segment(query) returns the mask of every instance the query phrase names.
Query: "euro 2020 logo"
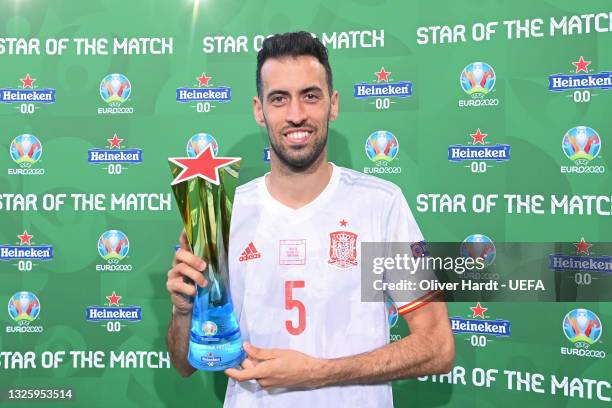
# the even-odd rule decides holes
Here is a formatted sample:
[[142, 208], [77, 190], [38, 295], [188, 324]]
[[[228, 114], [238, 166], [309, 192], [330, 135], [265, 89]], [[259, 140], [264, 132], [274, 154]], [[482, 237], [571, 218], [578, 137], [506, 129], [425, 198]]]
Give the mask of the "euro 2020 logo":
[[10, 155], [14, 162], [23, 168], [28, 168], [39, 161], [42, 155], [42, 145], [40, 141], [36, 136], [29, 134], [23, 134], [16, 137], [12, 142], [10, 146]]
[[472, 107], [495, 106], [499, 105], [499, 99], [491, 97], [496, 83], [496, 74], [491, 65], [484, 62], [473, 62], [466, 66], [462, 71], [460, 77], [460, 84], [462, 89], [469, 97], [469, 99], [459, 99], [458, 104], [459, 108]]
[[100, 96], [105, 102], [112, 106], [118, 106], [128, 100], [131, 93], [131, 84], [127, 77], [122, 74], [108, 74], [101, 82], [100, 87]]
[[464, 258], [470, 258], [475, 260], [478, 258], [482, 258], [485, 267], [489, 266], [494, 262], [496, 255], [496, 249], [492, 240], [485, 235], [479, 234], [473, 234], [466, 238], [461, 245], [460, 250], [461, 256]]
[[381, 164], [386, 164], [392, 161], [397, 156], [399, 149], [399, 144], [396, 137], [390, 132], [384, 130], [380, 130], [372, 133], [367, 139], [365, 146], [366, 153], [369, 159], [378, 165]]
[[401, 166], [397, 165], [392, 165], [391, 162], [397, 157], [399, 150], [399, 144], [398, 140], [394, 134], [385, 130], [379, 130], [370, 134], [366, 140], [365, 147], [365, 152], [370, 161], [374, 163], [377, 167], [364, 167], [364, 174], [383, 173], [401, 173]]
[[28, 325], [32, 322], [37, 319], [40, 312], [40, 303], [37, 297], [32, 292], [22, 291], [13, 295], [9, 301], [8, 306], [8, 311], [11, 318], [20, 325]]
[[583, 308], [578, 308], [572, 310], [564, 316], [562, 327], [564, 335], [573, 345], [573, 347], [561, 347], [560, 351], [562, 355], [567, 355], [585, 358], [597, 358], [602, 359], [606, 357], [605, 350], [592, 347], [600, 340], [603, 330], [603, 325], [599, 317], [593, 311]]
[[605, 166], [601, 165], [594, 165], [593, 162], [598, 156], [602, 148], [602, 144], [600, 136], [593, 128], [586, 126], [576, 126], [567, 131], [563, 137], [562, 144], [562, 149], [566, 157], [573, 162], [574, 166], [561, 166], [561, 173], [598, 173], [600, 174], [605, 172]]
[[387, 296], [386, 295], [385, 302], [385, 308], [386, 306], [388, 320], [389, 328], [394, 328], [397, 323], [399, 315], [398, 310], [396, 306], [391, 297]]
[[98, 251], [100, 256], [110, 264], [116, 264], [127, 256], [129, 249], [129, 241], [127, 235], [120, 231], [116, 230], [108, 230], [101, 235], [98, 241]]
[[563, 330], [566, 337], [578, 347], [582, 347], [586, 348], [595, 343], [600, 339], [602, 332], [602, 324], [598, 316], [588, 309], [574, 309], [567, 314], [563, 321]]
[[204, 335], [205, 336], [210, 337], [208, 336], [213, 336], [218, 333], [218, 328], [216, 324], [211, 321], [207, 321], [202, 324], [202, 331]]
[[196, 157], [210, 144], [215, 157], [218, 153], [218, 145], [216, 139], [212, 135], [205, 133], [197, 133], [190, 138], [187, 144], [187, 155], [191, 158]]
[[482, 62], [474, 62], [465, 67], [462, 72], [460, 81], [463, 89], [467, 94], [473, 97], [481, 97], [489, 93], [494, 88], [496, 79], [495, 73], [492, 67], [486, 63]]

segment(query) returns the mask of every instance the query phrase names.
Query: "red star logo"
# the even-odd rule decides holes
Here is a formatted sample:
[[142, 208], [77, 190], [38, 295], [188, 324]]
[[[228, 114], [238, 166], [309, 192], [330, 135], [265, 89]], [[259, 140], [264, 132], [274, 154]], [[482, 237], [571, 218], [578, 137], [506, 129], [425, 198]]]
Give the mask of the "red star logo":
[[115, 132], [112, 139], [108, 139], [106, 140], [110, 143], [110, 147], [111, 149], [116, 148], [120, 149], [121, 147], [121, 143], [125, 140], [123, 139], [118, 138], [117, 134]]
[[197, 78], [199, 82], [199, 86], [207, 86], [209, 85], [209, 81], [213, 78], [212, 77], [208, 77], [205, 73], [202, 73], [202, 75], [198, 77]]
[[22, 87], [25, 88], [33, 88], [33, 82], [37, 80], [32, 78], [31, 78], [29, 74], [30, 73], [27, 73], [25, 78], [19, 80], [22, 81]]
[[470, 134], [470, 135], [473, 139], [473, 145], [475, 145], [479, 143], [483, 145], [485, 144], [484, 139], [484, 138], [488, 136], [489, 135], [485, 133], [481, 133], [480, 129], [477, 129], [477, 132], [473, 134]]
[[31, 245], [31, 240], [33, 236], [34, 235], [30, 235], [24, 230], [23, 234], [19, 235], [17, 235], [20, 240], [20, 245]]
[[482, 307], [479, 301], [475, 307], [470, 307], [473, 313], [473, 318], [480, 316], [481, 318], [485, 319], [484, 313], [489, 309], [487, 308]]
[[589, 255], [589, 249], [594, 245], [585, 242], [584, 238], [581, 238], [581, 241], [578, 243], [574, 243], [577, 249], [577, 253], [578, 255], [582, 254]]
[[377, 72], [375, 72], [375, 74], [378, 78], [378, 82], [382, 82], [383, 81], [388, 82], [388, 78], [391, 73], [392, 72], [386, 72], [384, 68], [385, 67], [381, 67], [381, 70]]
[[340, 226], [345, 227], [346, 227], [348, 223], [347, 221], [343, 219], [343, 220], [340, 221]]
[[572, 62], [572, 64], [576, 66], [576, 70], [575, 73], [579, 73], [579, 72], [583, 71], [588, 74], [588, 68], [587, 68], [591, 63], [591, 61], [585, 61], [583, 57], [581, 55], [579, 59], [577, 62]]
[[119, 306], [119, 301], [122, 297], [123, 296], [119, 296], [113, 291], [111, 296], [106, 296], [106, 297], [108, 301], [108, 305], [111, 306], [116, 305], [114, 306]]
[[180, 174], [172, 181], [171, 185], [177, 184], [183, 181], [189, 180], [196, 177], [199, 177], [212, 183], [218, 185], [220, 184], [218, 169], [239, 161], [242, 158], [232, 157], [215, 157], [210, 144], [194, 158], [169, 158], [169, 161], [183, 168]]

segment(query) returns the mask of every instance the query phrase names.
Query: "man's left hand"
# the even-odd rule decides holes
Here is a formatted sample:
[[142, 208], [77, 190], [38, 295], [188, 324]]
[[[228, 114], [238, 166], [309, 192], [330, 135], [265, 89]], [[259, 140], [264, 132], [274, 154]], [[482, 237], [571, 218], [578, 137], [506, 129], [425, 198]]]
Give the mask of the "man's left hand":
[[287, 349], [269, 349], [259, 348], [245, 342], [244, 347], [248, 358], [243, 362], [241, 369], [232, 368], [225, 370], [226, 375], [240, 382], [255, 379], [263, 389], [276, 388], [314, 388], [324, 385], [317, 375], [324, 364], [325, 360], [312, 357], [298, 351]]

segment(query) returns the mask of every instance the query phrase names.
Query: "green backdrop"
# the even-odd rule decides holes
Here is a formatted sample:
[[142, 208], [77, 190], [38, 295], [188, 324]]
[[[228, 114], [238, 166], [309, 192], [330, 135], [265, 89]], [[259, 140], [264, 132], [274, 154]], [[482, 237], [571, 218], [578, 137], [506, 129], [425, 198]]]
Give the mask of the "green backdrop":
[[[610, 219], [603, 215], [509, 214], [498, 205], [490, 214], [418, 212], [416, 195], [434, 193], [473, 194], [610, 195], [610, 174], [562, 174], [559, 167], [572, 165], [560, 149], [564, 133], [580, 124], [598, 130], [603, 151], [590, 163], [609, 169], [608, 142], [612, 96], [606, 89], [591, 89], [589, 102], [575, 102], [572, 92], [549, 92], [548, 76], [574, 73], [579, 56], [590, 62], [589, 73], [612, 70], [612, 37], [607, 33], [560, 35], [507, 40], [501, 20], [556, 17], [611, 11], [600, 1], [413, 1], [353, 0], [304, 2], [213, 0], [167, 2], [155, 0], [71, 2], [0, 0], [0, 37], [48, 38], [173, 37], [172, 55], [77, 55], [73, 41], [61, 55], [0, 55], [0, 88], [19, 88], [26, 73], [36, 80], [33, 87], [56, 89], [55, 104], [36, 104], [34, 114], [20, 114], [20, 104], [0, 104], [0, 193], [66, 194], [79, 193], [170, 193], [167, 156], [184, 156], [189, 137], [203, 131], [216, 137], [221, 155], [242, 156], [241, 183], [263, 174], [270, 166], [263, 160], [268, 138], [252, 119], [252, 98], [255, 92], [255, 36], [305, 29], [318, 35], [353, 31], [384, 30], [383, 46], [329, 49], [335, 88], [340, 92], [340, 117], [330, 127], [329, 160], [359, 170], [377, 167], [363, 151], [368, 135], [382, 129], [394, 133], [401, 149], [389, 166], [401, 172], [379, 175], [401, 186], [427, 241], [461, 241], [470, 234], [485, 234], [496, 242], [579, 242], [582, 237], [593, 244], [612, 241]], [[45, 327], [43, 333], [1, 333], [1, 351], [50, 351], [91, 350], [105, 352], [106, 368], [74, 368], [68, 355], [58, 368], [0, 368], [0, 386], [4, 402], [8, 388], [74, 388], [76, 406], [174, 406], [179, 403], [210, 407], [222, 405], [226, 381], [224, 374], [198, 373], [184, 380], [171, 368], [109, 368], [110, 351], [165, 351], [165, 332], [172, 307], [164, 285], [181, 224], [174, 201], [170, 210], [77, 211], [67, 203], [58, 211], [0, 211], [0, 244], [14, 245], [24, 230], [33, 236], [32, 243], [54, 245], [54, 259], [35, 263], [32, 271], [19, 271], [12, 261], [0, 262], [0, 304], [19, 291], [35, 292], [41, 304], [40, 316], [31, 324]], [[457, 365], [465, 370], [466, 385], [436, 379], [396, 381], [393, 388], [396, 407], [512, 407], [519, 406], [566, 407], [609, 407], [611, 359], [561, 355], [560, 347], [573, 348], [561, 329], [564, 315], [575, 308], [586, 308], [596, 313], [604, 327], [602, 337], [590, 348], [611, 352], [606, 324], [612, 320], [611, 303], [506, 303], [487, 303], [487, 318], [511, 321], [511, 336], [504, 338], [486, 337], [485, 347], [473, 346], [471, 335], [456, 334]], [[488, 134], [486, 142], [511, 145], [511, 160], [492, 164], [484, 174], [472, 173], [465, 163], [449, 162], [446, 150], [453, 144], [467, 145], [478, 128]], [[448, 24], [471, 24], [500, 21], [496, 34], [488, 41], [468, 41], [454, 44], [417, 44], [416, 28]], [[461, 88], [458, 78], [467, 65], [481, 60], [495, 69], [496, 85], [484, 98], [499, 100], [498, 105], [460, 108], [459, 100], [471, 99]], [[114, 290], [125, 304], [142, 307], [142, 321], [125, 324], [119, 332], [108, 332], [102, 324], [85, 321], [86, 306], [102, 305]], [[143, 149], [142, 164], [124, 166], [119, 175], [87, 162], [87, 150], [106, 147], [114, 133], [124, 140], [122, 147]], [[133, 266], [131, 272], [99, 272], [95, 266], [105, 263], [96, 250], [99, 235], [110, 229], [122, 230], [130, 239], [129, 255], [121, 263]], [[12, 140], [20, 134], [35, 134], [44, 146], [42, 159], [32, 167], [45, 168], [42, 176], [9, 175], [6, 169], [18, 167], [8, 153]], [[181, 104], [174, 99], [177, 87], [195, 87], [202, 72], [211, 77], [211, 87], [231, 86], [232, 101], [212, 104], [211, 112], [198, 112], [194, 103]], [[106, 106], [98, 91], [101, 79], [114, 72], [128, 76], [133, 90], [124, 105], [134, 108], [133, 114], [99, 115], [97, 109]], [[382, 66], [390, 73], [389, 82], [412, 81], [412, 96], [381, 101], [353, 98], [353, 85], [363, 82], [374, 83]], [[248, 52], [203, 52], [202, 38], [217, 35], [247, 37]], [[509, 389], [504, 370], [543, 374], [542, 392]], [[472, 317], [469, 303], [448, 304], [450, 316]], [[562, 389], [551, 392], [551, 375], [568, 378], [567, 396]], [[498, 369], [490, 385], [479, 385], [479, 370]], [[392, 330], [393, 340], [408, 333], [401, 321]], [[4, 326], [15, 326], [9, 314], [1, 314]], [[585, 379], [596, 381], [589, 399]]]

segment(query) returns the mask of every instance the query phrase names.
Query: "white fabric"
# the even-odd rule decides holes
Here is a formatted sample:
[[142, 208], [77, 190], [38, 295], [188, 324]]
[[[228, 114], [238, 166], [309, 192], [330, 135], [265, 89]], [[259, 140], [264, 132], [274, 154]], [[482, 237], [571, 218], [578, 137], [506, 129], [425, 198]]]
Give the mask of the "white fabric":
[[[329, 358], [354, 355], [384, 346], [389, 340], [389, 329], [385, 303], [361, 303], [361, 287], [359, 242], [364, 241], [423, 241], [422, 236], [400, 188], [390, 182], [333, 165], [333, 174], [326, 188], [314, 201], [297, 210], [286, 207], [271, 197], [265, 185], [264, 176], [239, 187], [236, 191], [231, 229], [229, 253], [231, 293], [243, 338], [258, 347], [294, 349], [316, 357]], [[375, 407], [393, 407], [391, 384], [373, 385], [337, 386], [308, 390], [262, 390], [255, 381], [239, 383], [229, 379], [224, 408], [272, 408]], [[330, 264], [330, 232], [345, 231], [357, 234], [357, 266]], [[305, 304], [305, 326], [301, 334], [290, 334], [287, 325], [298, 326], [298, 309], [286, 307], [286, 281], [304, 281], [304, 287], [292, 289], [292, 298]], [[252, 250], [244, 251], [252, 244], [261, 256], [244, 259]], [[408, 303], [396, 303], [398, 309]], [[346, 226], [341, 226], [341, 221], [346, 221]]]

